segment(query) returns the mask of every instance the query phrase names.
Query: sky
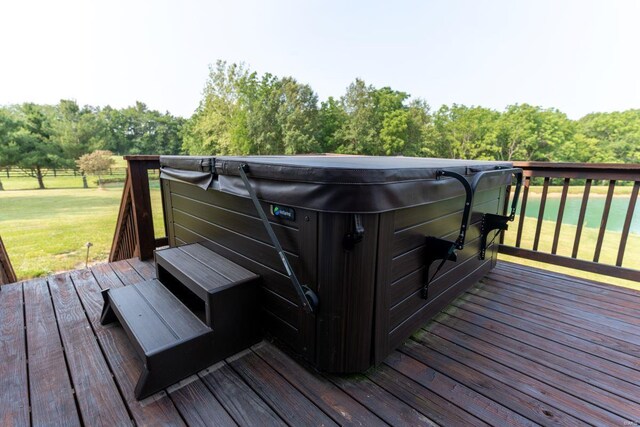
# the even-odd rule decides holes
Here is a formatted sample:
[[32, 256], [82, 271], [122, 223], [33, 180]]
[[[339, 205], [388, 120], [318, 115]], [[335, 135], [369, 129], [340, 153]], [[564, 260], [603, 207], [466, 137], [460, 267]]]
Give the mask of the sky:
[[141, 100], [151, 108], [189, 118], [198, 106], [210, 65], [219, 60], [242, 62], [259, 73], [269, 72], [279, 76], [291, 76], [315, 89], [321, 99], [341, 96], [356, 77], [378, 87], [388, 86], [426, 100], [434, 109], [446, 104], [478, 105], [500, 110], [514, 102], [558, 108], [574, 120], [594, 111], [616, 111], [640, 107], [640, 1], [509, 0], [397, 1], [273, 0], [203, 0], [107, 0], [1, 0], [0, 5], [0, 105], [27, 102], [54, 104], [61, 99], [75, 99], [77, 103], [122, 108]]

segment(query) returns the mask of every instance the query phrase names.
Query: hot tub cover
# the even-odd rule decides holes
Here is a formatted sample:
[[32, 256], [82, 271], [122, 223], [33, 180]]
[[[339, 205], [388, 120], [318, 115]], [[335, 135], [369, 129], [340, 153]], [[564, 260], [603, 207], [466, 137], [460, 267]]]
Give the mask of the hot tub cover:
[[[249, 165], [249, 177], [260, 199], [269, 202], [327, 212], [374, 213], [419, 205], [458, 196], [464, 194], [464, 188], [456, 181], [449, 178], [436, 179], [436, 171], [444, 169], [472, 177], [477, 172], [494, 169], [498, 166], [511, 167], [511, 162], [460, 160], [429, 158], [360, 156], [314, 155], [310, 156], [224, 156], [220, 157], [160, 156], [161, 178], [186, 182], [202, 187], [244, 197], [249, 197], [237, 170], [241, 164]], [[508, 184], [512, 177], [506, 173], [489, 177], [483, 181], [479, 189]]]

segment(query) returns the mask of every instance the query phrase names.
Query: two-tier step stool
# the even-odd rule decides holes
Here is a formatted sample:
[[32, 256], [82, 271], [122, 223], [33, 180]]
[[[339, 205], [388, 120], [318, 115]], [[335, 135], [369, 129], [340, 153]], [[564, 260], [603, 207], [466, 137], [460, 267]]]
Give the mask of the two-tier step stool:
[[119, 320], [144, 364], [143, 370], [135, 388], [135, 395], [139, 400], [148, 396], [258, 342], [261, 338], [259, 294], [259, 276], [238, 265], [198, 243], [156, 251], [157, 279], [115, 289], [107, 289], [102, 292], [104, 301], [101, 323], [106, 324]]

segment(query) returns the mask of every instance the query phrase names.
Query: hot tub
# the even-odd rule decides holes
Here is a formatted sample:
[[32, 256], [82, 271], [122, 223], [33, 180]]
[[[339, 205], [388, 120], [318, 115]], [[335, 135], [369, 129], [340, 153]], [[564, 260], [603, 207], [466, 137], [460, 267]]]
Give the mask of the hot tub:
[[[317, 155], [313, 156], [187, 157], [161, 156], [161, 180], [165, 217], [170, 246], [197, 242], [262, 276], [263, 321], [260, 327], [321, 370], [340, 373], [361, 372], [381, 361], [427, 320], [487, 273], [495, 265], [496, 251], [492, 238], [509, 217], [506, 188], [519, 172], [508, 162], [494, 162], [415, 158]], [[250, 197], [250, 189], [255, 193], [292, 270], [282, 260]], [[288, 273], [317, 299], [317, 306], [303, 297]], [[470, 216], [464, 219], [466, 205]]]

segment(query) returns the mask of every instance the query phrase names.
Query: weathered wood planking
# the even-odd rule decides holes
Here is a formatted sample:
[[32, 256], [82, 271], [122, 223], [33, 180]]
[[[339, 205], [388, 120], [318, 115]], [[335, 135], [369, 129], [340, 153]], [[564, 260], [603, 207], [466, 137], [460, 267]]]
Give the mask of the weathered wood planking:
[[386, 422], [392, 425], [431, 426], [437, 425], [430, 418], [422, 414], [406, 403], [398, 399], [389, 392], [366, 377], [362, 375], [354, 375], [347, 378], [339, 376], [333, 375], [329, 377], [335, 384], [360, 403]]
[[[629, 405], [629, 400], [602, 389], [592, 386], [590, 382], [596, 382], [595, 378], [590, 381], [588, 376], [579, 376], [575, 371], [569, 376], [556, 366], [556, 369], [549, 369], [550, 360], [558, 362], [549, 355], [547, 360], [542, 360], [538, 357], [533, 361], [522, 356], [516, 352], [507, 350], [491, 343], [481, 340], [472, 335], [473, 331], [461, 332], [433, 321], [428, 327], [428, 332], [456, 345], [463, 350], [461, 354], [470, 351], [477, 353], [491, 360], [510, 367], [525, 375], [543, 382], [555, 388], [554, 393], [557, 393], [558, 402], [562, 401], [566, 406], [562, 407], [568, 412], [575, 410], [574, 416], [580, 417], [579, 410], [586, 416], [583, 420], [588, 423], [590, 419], [599, 419], [603, 422], [611, 422], [617, 419], [610, 416], [622, 416], [629, 420], [637, 418], [640, 414], [640, 405]], [[528, 349], [532, 354], [535, 349]]]
[[12, 284], [3, 286], [0, 292], [0, 426], [27, 426], [30, 420], [29, 409], [26, 344], [24, 329], [23, 299], [22, 284]]
[[252, 390], [232, 368], [223, 361], [213, 367], [201, 372], [199, 375], [207, 386], [237, 423], [241, 425], [286, 426], [285, 421], [276, 414], [264, 401], [256, 392]]
[[[141, 366], [120, 326], [102, 327], [98, 320], [102, 306], [101, 287], [116, 287], [154, 277], [152, 263], [129, 260], [111, 265], [106, 264], [49, 278], [32, 280], [23, 284], [8, 285], [0, 293], [0, 402], [1, 425], [29, 425], [30, 389], [33, 423], [51, 425], [105, 424], [122, 425], [134, 420], [137, 425], [240, 425], [335, 424], [365, 425], [406, 424], [477, 425], [592, 424], [623, 425], [640, 417], [640, 367], [639, 346], [628, 340], [638, 335], [631, 330], [617, 330], [615, 325], [637, 326], [634, 307], [640, 307], [640, 292], [501, 262], [482, 284], [469, 290], [385, 360], [384, 364], [362, 376], [325, 376], [306, 368], [266, 341], [226, 362], [222, 362], [140, 403], [131, 396]], [[26, 350], [31, 357], [27, 379]], [[535, 295], [541, 302], [530, 302]]]
[[428, 389], [409, 378], [385, 365], [384, 365], [367, 373], [368, 378], [382, 388], [386, 390], [421, 413], [427, 415], [432, 420], [440, 425], [488, 426], [488, 424], [482, 421], [470, 414], [460, 407], [452, 404], [447, 400], [432, 392]]
[[451, 377], [449, 371], [444, 374], [421, 362], [417, 358], [411, 357], [399, 351], [395, 351], [386, 359], [385, 364], [421, 385], [431, 392], [438, 395], [472, 415], [488, 423], [517, 426], [523, 426], [532, 425], [532, 422], [512, 411], [498, 402], [467, 386]]
[[[468, 352], [462, 357], [457, 357], [456, 346], [441, 339], [437, 344], [431, 345], [430, 339], [437, 340], [438, 338], [423, 332], [422, 336], [427, 338], [417, 342], [409, 340], [399, 349], [404, 353], [444, 373], [453, 379], [501, 404], [517, 414], [517, 418], [524, 417], [538, 424], [546, 425], [551, 423], [578, 426], [584, 423], [576, 417], [568, 414], [553, 406], [556, 395], [552, 398], [544, 396], [553, 396], [553, 389], [534, 379], [519, 375], [517, 371], [501, 365], [494, 367], [486, 357], [484, 365], [477, 361], [483, 356]], [[511, 378], [504, 382], [505, 377]]]
[[[486, 341], [497, 347], [528, 359], [538, 364], [573, 377], [587, 384], [617, 395], [627, 400], [633, 401], [640, 405], [640, 385], [627, 381], [634, 376], [624, 379], [618, 378], [605, 371], [607, 368], [619, 373], [618, 367], [609, 365], [603, 360], [567, 347], [557, 345], [543, 339], [509, 327], [462, 310], [453, 309], [447, 310], [451, 315], [442, 314], [436, 321], [458, 331], [481, 340]], [[580, 396], [588, 396], [587, 392]], [[636, 370], [635, 375], [640, 374]], [[504, 336], [501, 332], [508, 334]], [[596, 390], [599, 395], [602, 393]]]
[[190, 426], [234, 426], [238, 425], [214, 396], [199, 377], [194, 375], [177, 384], [168, 388], [169, 395], [186, 422]]
[[525, 302], [529, 304], [529, 309], [548, 315], [569, 323], [579, 323], [580, 326], [592, 331], [617, 337], [640, 348], [640, 331], [637, 326], [607, 315], [593, 307], [587, 312], [583, 307], [576, 307], [559, 299], [554, 301], [542, 298], [537, 292], [512, 286], [510, 287], [487, 278], [480, 284], [478, 289], [499, 294], [512, 300]]
[[338, 425], [301, 393], [290, 384], [263, 360], [251, 351], [248, 351], [237, 357], [230, 358], [227, 363], [240, 375], [247, 384], [260, 395], [279, 416], [293, 425], [316, 425], [331, 426]]
[[32, 423], [36, 425], [51, 425], [72, 426], [81, 424], [67, 367], [47, 282], [43, 279], [25, 282], [24, 287], [24, 292], [26, 327], [29, 368], [29, 383]]
[[380, 425], [386, 425], [382, 420], [324, 377], [319, 374], [300, 365], [282, 351], [269, 344], [259, 344], [252, 349], [258, 355], [303, 394], [328, 415], [337, 423], [342, 424], [346, 423], [356, 426], [374, 427]]
[[61, 336], [67, 357], [68, 366], [82, 418], [91, 424], [107, 426], [131, 424], [129, 415], [102, 354], [70, 278], [68, 274], [60, 274], [49, 279], [49, 284]]
[[[513, 315], [519, 310], [506, 307], [501, 312], [499, 304], [484, 299], [467, 296], [454, 302], [445, 312], [459, 316], [466, 315], [460, 309], [478, 316], [482, 316], [489, 321], [499, 322], [499, 325], [493, 325], [491, 329], [498, 329], [504, 326], [510, 326], [507, 336], [517, 335], [520, 330], [526, 333], [526, 339], [535, 344], [537, 338], [542, 338], [549, 342], [548, 346], [560, 354], [566, 346], [574, 356], [570, 360], [575, 356], [574, 352], [582, 352], [595, 358], [597, 362], [592, 365], [597, 368], [604, 364], [605, 372], [622, 379], [633, 378], [640, 374], [640, 367], [637, 357], [628, 354], [565, 332], [551, 324], [538, 323]], [[540, 344], [540, 348], [547, 348], [546, 344]]]

